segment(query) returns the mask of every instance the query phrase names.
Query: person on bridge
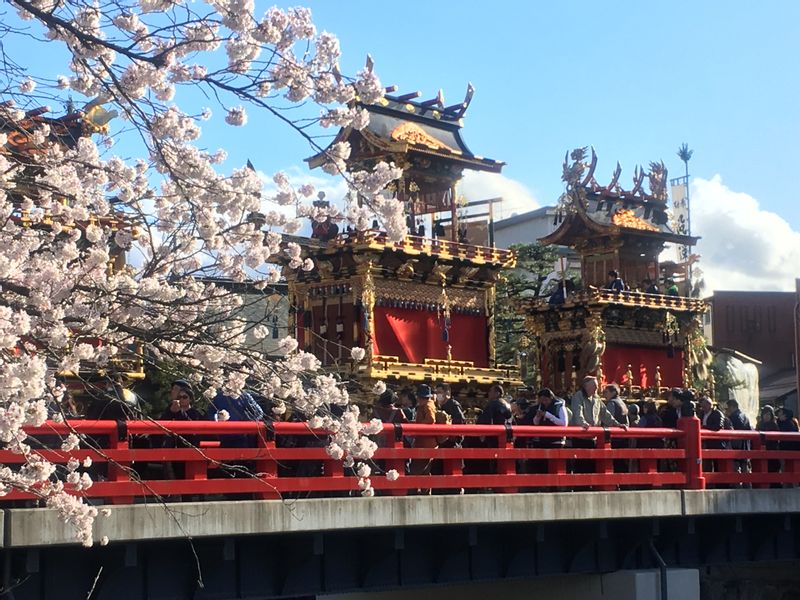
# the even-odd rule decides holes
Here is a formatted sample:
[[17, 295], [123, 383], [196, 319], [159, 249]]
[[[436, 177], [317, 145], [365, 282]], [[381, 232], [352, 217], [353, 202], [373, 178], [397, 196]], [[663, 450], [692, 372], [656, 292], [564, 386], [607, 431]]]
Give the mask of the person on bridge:
[[[237, 396], [226, 395], [221, 389], [211, 402], [209, 407], [208, 418], [215, 421], [260, 421], [264, 419], [264, 412], [249, 392], [244, 391]], [[256, 442], [255, 436], [239, 435], [226, 435], [219, 438], [223, 447], [254, 447]]]
[[[436, 395], [435, 395], [437, 410], [445, 413], [449, 416], [451, 425], [463, 425], [466, 421], [464, 413], [461, 405], [454, 397], [453, 399], [450, 385], [446, 383], [440, 383], [436, 385]], [[463, 437], [449, 437], [440, 441], [439, 448], [446, 448], [461, 447]]]
[[[423, 384], [418, 387], [416, 395], [417, 399], [417, 406], [415, 419], [415, 423], [424, 424], [436, 424], [436, 408], [431, 388], [428, 384]], [[430, 474], [431, 458], [420, 458], [411, 461], [410, 471], [412, 475], [426, 475]], [[433, 436], [418, 436], [414, 438], [414, 448], [437, 448], [437, 439]]]
[[[770, 405], [765, 405], [761, 408], [761, 412], [756, 424], [756, 430], [763, 432], [775, 432], [780, 430], [776, 419], [774, 408]], [[776, 459], [768, 459], [768, 472], [772, 473], [781, 471], [781, 461]], [[779, 449], [779, 442], [775, 440], [767, 440], [764, 444], [764, 449], [775, 451]], [[778, 484], [772, 483], [770, 487], [782, 487]]]
[[681, 410], [683, 403], [683, 397], [682, 399], [683, 390], [679, 388], [672, 388], [667, 395], [666, 403], [660, 414], [661, 426], [671, 429], [676, 429], [678, 424], [678, 420], [681, 414]]
[[[603, 393], [606, 407], [616, 421], [623, 425], [630, 425], [628, 406], [620, 396], [620, 386], [615, 383], [610, 383], [604, 388]], [[627, 460], [616, 459], [614, 463], [616, 471], [625, 472], [629, 465]], [[630, 440], [612, 440], [611, 445], [612, 448], [626, 448], [630, 447]]]
[[572, 424], [586, 429], [600, 425], [608, 427], [613, 426], [627, 428], [624, 424], [619, 422], [606, 407], [597, 394], [598, 382], [596, 377], [590, 375], [583, 378], [581, 388], [573, 396], [571, 400], [572, 414]]
[[204, 417], [197, 409], [192, 406], [194, 399], [194, 393], [189, 383], [183, 380], [178, 380], [172, 383], [170, 391], [170, 404], [161, 415], [160, 419], [165, 420], [188, 421], [202, 420]]
[[409, 388], [403, 388], [399, 394], [399, 406], [409, 422], [415, 421], [415, 417], [417, 401], [416, 396], [413, 390]]
[[[437, 422], [441, 424], [441, 420], [453, 425], [465, 425], [466, 419], [461, 404], [453, 397], [450, 385], [441, 381], [435, 388], [435, 400], [437, 408]], [[462, 448], [463, 436], [449, 436], [438, 439], [438, 448]], [[434, 460], [431, 466], [431, 473], [434, 475], [444, 475], [444, 460]], [[463, 470], [463, 462], [459, 465]]]
[[[551, 389], [547, 388], [542, 388], [537, 394], [538, 404], [538, 408], [533, 419], [533, 424], [540, 426], [555, 426], [562, 427], [567, 426], [568, 422], [567, 413], [564, 400], [555, 396]], [[536, 447], [544, 448], [563, 447], [565, 444], [565, 437], [542, 437], [536, 442]]]
[[[496, 383], [489, 388], [487, 404], [476, 420], [477, 425], [505, 425], [512, 417], [510, 405], [504, 398], [505, 393], [503, 387]], [[486, 459], [466, 460], [465, 471], [471, 474], [495, 473], [496, 461]], [[498, 441], [496, 437], [488, 437], [469, 437], [464, 441], [465, 446], [476, 448], [498, 448]]]
[[[706, 395], [702, 395], [699, 400], [699, 405], [701, 424], [702, 429], [710, 431], [719, 431], [723, 429], [730, 429], [730, 426], [722, 412], [714, 406], [710, 398]], [[704, 449], [727, 449], [728, 443], [724, 440], [710, 440], [702, 443]], [[712, 472], [718, 471], [718, 466], [715, 460], [704, 460], [703, 468], [705, 471]]]
[[605, 399], [605, 406], [618, 423], [628, 425], [629, 423], [628, 412], [628, 407], [620, 396], [620, 389], [619, 385], [615, 383], [611, 383], [606, 386], [603, 391], [603, 395]]
[[373, 407], [373, 411], [374, 417], [385, 423], [407, 423], [408, 420], [404, 412], [396, 406], [398, 399], [397, 395], [393, 390], [387, 389], [379, 396]]
[[[784, 406], [783, 406], [776, 409], [776, 414], [779, 431], [784, 432], [800, 432], [800, 426], [792, 411]], [[793, 441], [780, 441], [779, 446], [780, 450], [800, 450], [800, 443]]]
[[[626, 425], [619, 423], [608, 410], [597, 394], [598, 382], [596, 377], [589, 375], [583, 379], [580, 389], [573, 396], [571, 400], [572, 414], [572, 425], [581, 427], [585, 429], [602, 425], [606, 427], [615, 426], [627, 429]], [[572, 470], [576, 473], [590, 473], [594, 471], [594, 464], [592, 460], [579, 459], [574, 461]], [[596, 438], [574, 438], [571, 440], [573, 448], [596, 448]]]
[[[733, 429], [739, 431], [752, 431], [753, 429], [748, 417], [740, 410], [738, 402], [734, 399], [729, 399], [725, 405], [725, 414]], [[730, 447], [735, 450], [751, 450], [751, 444], [749, 440], [733, 440]], [[735, 462], [737, 472], [746, 473], [750, 471], [750, 464], [748, 459], [737, 459]]]

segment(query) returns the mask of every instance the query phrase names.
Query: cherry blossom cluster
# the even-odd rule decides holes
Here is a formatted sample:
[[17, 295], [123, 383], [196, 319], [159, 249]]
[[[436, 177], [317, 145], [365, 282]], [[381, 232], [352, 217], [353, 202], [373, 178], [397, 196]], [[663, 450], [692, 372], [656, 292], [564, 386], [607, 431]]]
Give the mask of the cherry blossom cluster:
[[[308, 271], [316, 267], [297, 244], [283, 238], [300, 230], [303, 218], [346, 220], [362, 231], [377, 217], [394, 240], [406, 234], [402, 205], [383, 191], [401, 172], [393, 165], [380, 163], [371, 171], [346, 172], [351, 149], [344, 141], [327, 150], [326, 172], [346, 175], [352, 191], [347, 209], [312, 205], [313, 185], [293, 186], [282, 172], [274, 175], [275, 194], [266, 194], [261, 176], [249, 165], [222, 171], [227, 152], [201, 144], [203, 122], [214, 118], [244, 130], [259, 110], [286, 122], [320, 151], [302, 123], [289, 122], [282, 107], [311, 104], [319, 126], [362, 129], [369, 121], [361, 105], [377, 102], [385, 92], [370, 63], [353, 78], [339, 72], [340, 47], [335, 35], [317, 31], [307, 8], [271, 9], [259, 16], [253, 0], [208, 0], [204, 7], [180, 0], [128, 0], [99, 4], [87, 0], [65, 3], [48, 0], [8, 0], [23, 19], [34, 21], [33, 28], [18, 31], [28, 43], [61, 44], [71, 58], [55, 79], [21, 71], [0, 98], [0, 121], [3, 131], [23, 132], [29, 137], [24, 154], [0, 153], [0, 444], [26, 457], [20, 468], [0, 466], [0, 494], [19, 489], [43, 499], [75, 528], [77, 539], [91, 546], [93, 523], [100, 513], [80, 499], [93, 483], [85, 470], [92, 461], [71, 459], [63, 469], [45, 461], [30, 448], [24, 428], [42, 425], [48, 417], [64, 420], [58, 407], [66, 391], [56, 376], [78, 377], [87, 373], [113, 373], [120, 361], [132, 354], [155, 365], [179, 365], [207, 398], [221, 389], [233, 395], [251, 387], [271, 400], [276, 416], [291, 408], [309, 417], [309, 425], [330, 435], [329, 454], [357, 470], [363, 495], [372, 495], [368, 462], [376, 447], [370, 436], [382, 430], [379, 422], [362, 423], [343, 381], [320, 370], [320, 361], [290, 338], [281, 341], [282, 359], [270, 360], [253, 349], [253, 342], [267, 337], [269, 329], [244, 317], [245, 299], [215, 280], [250, 281], [266, 294], [281, 274], [271, 263]], [[56, 107], [66, 94], [87, 100], [77, 123], [84, 129], [77, 139], [60, 138], [55, 123], [28, 114], [49, 93]], [[139, 140], [140, 154], [116, 156], [109, 150], [113, 137], [97, 138], [116, 115], [120, 133]], [[192, 91], [199, 89], [218, 101], [220, 110], [194, 109]], [[86, 444], [77, 435], [67, 434], [61, 449], [75, 457]], [[350, 357], [358, 363], [367, 353], [355, 347]], [[22, 56], [7, 64], [25, 64]], [[0, 149], [8, 138], [0, 132]]]

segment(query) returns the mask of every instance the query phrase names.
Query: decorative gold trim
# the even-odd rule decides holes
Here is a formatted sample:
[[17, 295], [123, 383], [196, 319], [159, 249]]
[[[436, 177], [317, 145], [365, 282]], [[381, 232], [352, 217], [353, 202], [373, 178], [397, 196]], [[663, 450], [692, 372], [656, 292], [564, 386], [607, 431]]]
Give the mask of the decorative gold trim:
[[399, 141], [414, 144], [422, 145], [434, 150], [440, 150], [445, 149], [454, 152], [455, 150], [429, 134], [421, 127], [415, 123], [406, 121], [394, 128], [390, 134], [390, 138], [395, 141]]

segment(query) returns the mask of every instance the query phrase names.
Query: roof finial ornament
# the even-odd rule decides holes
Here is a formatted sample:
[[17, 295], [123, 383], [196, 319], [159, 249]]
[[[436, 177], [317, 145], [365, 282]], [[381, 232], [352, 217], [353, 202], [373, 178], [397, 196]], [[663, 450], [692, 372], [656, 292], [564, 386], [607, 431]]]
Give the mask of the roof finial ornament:
[[[566, 153], [563, 165], [562, 179], [566, 184], [568, 191], [578, 188], [585, 172], [587, 167], [585, 161], [588, 147], [582, 147]], [[569, 163], [571, 158], [572, 164]]]
[[[582, 147], [566, 153], [563, 165], [562, 178], [566, 185], [566, 192], [559, 198], [558, 211], [568, 214], [575, 212], [583, 202], [582, 197], [585, 193], [585, 184], [593, 178], [593, 174], [597, 158], [592, 148], [592, 166], [587, 166], [586, 159], [589, 147]], [[583, 176], [589, 167], [589, 172], [586, 178]]]
[[666, 187], [667, 181], [667, 170], [662, 160], [659, 162], [650, 162], [649, 185], [651, 195], [653, 199], [662, 202], [667, 202], [667, 191]]

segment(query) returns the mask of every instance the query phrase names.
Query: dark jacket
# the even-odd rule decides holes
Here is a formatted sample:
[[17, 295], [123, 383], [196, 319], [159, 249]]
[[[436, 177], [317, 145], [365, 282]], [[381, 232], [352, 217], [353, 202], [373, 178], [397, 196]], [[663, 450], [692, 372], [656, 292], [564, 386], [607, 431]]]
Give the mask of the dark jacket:
[[[800, 427], [794, 418], [793, 411], [792, 411], [783, 407], [782, 412], [788, 417], [784, 420], [777, 420], [778, 427], [781, 432], [796, 432], [800, 431]], [[780, 441], [779, 446], [780, 450], [796, 450], [800, 449], [800, 442], [792, 441]]]
[[[261, 421], [264, 417], [264, 412], [249, 392], [244, 392], [238, 397], [227, 396], [221, 390], [214, 398], [209, 406], [208, 419], [217, 420], [218, 413], [223, 410], [228, 411], [230, 421]], [[256, 436], [240, 435], [222, 435], [220, 439], [222, 447], [254, 447], [256, 442]]]
[[511, 418], [511, 412], [508, 403], [501, 399], [497, 399], [489, 402], [484, 410], [477, 419], [476, 423], [485, 425], [490, 424], [504, 424], [507, 420]]
[[393, 405], [387, 405], [375, 404], [373, 407], [373, 411], [374, 417], [385, 423], [406, 423], [408, 420], [404, 412], [400, 409]]
[[[199, 421], [205, 418], [196, 408], [192, 407], [185, 411], [172, 412], [168, 406], [160, 417], [160, 420], [177, 421]], [[172, 435], [164, 438], [162, 446], [167, 447], [199, 446], [200, 436], [196, 435], [183, 435], [185, 436]]]
[[457, 425], [465, 424], [465, 416], [461, 405], [458, 401], [451, 397], [442, 405], [441, 410], [447, 413], [451, 418], [452, 424]]
[[628, 410], [627, 406], [619, 396], [616, 396], [606, 402], [606, 407], [611, 414], [620, 424], [627, 425], [629, 424], [628, 414]]
[[[565, 401], [560, 398], [554, 398], [547, 408], [538, 410], [535, 420], [535, 424], [542, 426], [565, 426], [569, 424], [569, 417], [566, 410]], [[565, 444], [565, 438], [542, 437], [538, 439], [537, 447], [563, 447]]]
[[618, 277], [612, 281], [607, 284], [606, 289], [619, 292], [625, 291], [626, 286], [623, 280]]
[[[451, 420], [451, 424], [456, 425], [463, 425], [466, 421], [462, 407], [458, 401], [451, 397], [441, 406], [440, 410], [448, 414]], [[455, 437], [449, 437], [440, 441], [439, 446], [441, 448], [461, 447], [464, 438], [460, 436]]]
[[[730, 415], [729, 419], [733, 429], [739, 431], [749, 431], [753, 430], [748, 418], [748, 417], [738, 409]], [[750, 450], [751, 445], [749, 440], [734, 440], [730, 446], [734, 449], [743, 449]]]
[[[713, 408], [709, 414], [700, 416], [701, 424], [701, 428], [710, 431], [718, 431], [731, 427], [726, 427], [726, 418], [720, 410]], [[714, 449], [724, 449], [728, 447], [728, 443], [726, 441], [716, 440], [703, 442], [703, 448]]]
[[678, 410], [674, 406], [666, 405], [662, 411], [660, 418], [663, 427], [673, 429], [677, 428], [679, 414]]

